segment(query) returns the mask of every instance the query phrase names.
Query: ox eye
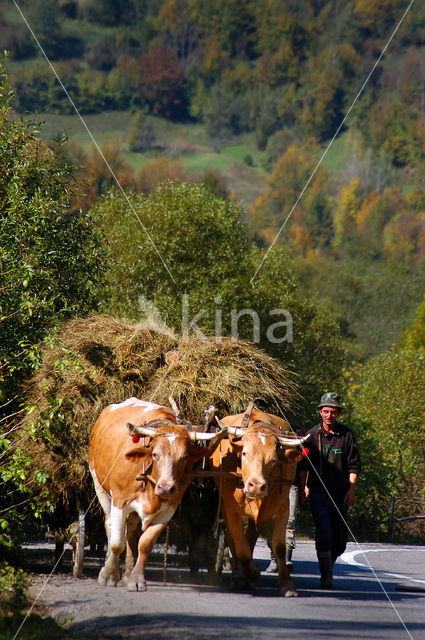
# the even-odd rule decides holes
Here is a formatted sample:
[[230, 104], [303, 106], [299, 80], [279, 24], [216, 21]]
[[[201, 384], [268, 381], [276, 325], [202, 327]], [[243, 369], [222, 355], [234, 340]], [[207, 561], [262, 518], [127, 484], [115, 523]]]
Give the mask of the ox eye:
[[153, 451], [152, 456], [155, 460], [158, 460], [160, 458], [160, 454], [158, 452], [154, 452]]
[[242, 457], [246, 457], [247, 456], [247, 452], [243, 451], [242, 452]]

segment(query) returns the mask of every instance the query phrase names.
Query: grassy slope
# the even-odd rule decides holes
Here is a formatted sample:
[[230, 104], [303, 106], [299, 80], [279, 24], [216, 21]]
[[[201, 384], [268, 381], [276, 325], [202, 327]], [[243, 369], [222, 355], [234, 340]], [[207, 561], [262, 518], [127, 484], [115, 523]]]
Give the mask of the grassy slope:
[[[220, 174], [224, 179], [230, 192], [247, 209], [266, 188], [267, 173], [264, 167], [264, 158], [262, 153], [258, 151], [252, 135], [247, 134], [231, 140], [219, 153], [212, 150], [211, 143], [202, 125], [174, 123], [160, 118], [150, 117], [156, 136], [156, 148], [148, 153], [133, 153], [128, 151], [127, 142], [133, 114], [126, 110], [83, 115], [84, 123], [75, 115], [39, 114], [36, 119], [44, 122], [42, 129], [42, 136], [47, 139], [56, 137], [65, 131], [69, 137], [79, 143], [88, 152], [94, 147], [91, 135], [100, 147], [109, 141], [120, 148], [125, 159], [135, 170], [158, 154], [163, 154], [173, 158], [179, 158], [188, 174], [195, 176], [204, 174], [207, 170], [212, 170]], [[332, 144], [323, 161], [324, 168], [331, 173], [337, 171], [341, 166], [349, 151], [347, 147], [347, 135], [343, 134]], [[245, 161], [246, 156], [251, 156], [253, 163], [250, 167]]]
[[[218, 153], [211, 150], [211, 143], [206, 134], [203, 126], [198, 124], [181, 124], [154, 117], [150, 117], [156, 138], [156, 149], [144, 154], [129, 152], [127, 148], [128, 136], [133, 115], [129, 112], [112, 112], [83, 115], [84, 124], [77, 115], [38, 114], [35, 119], [44, 122], [41, 132], [44, 138], [49, 139], [60, 136], [62, 132], [66, 132], [69, 138], [75, 140], [88, 152], [94, 147], [91, 135], [100, 147], [110, 141], [120, 148], [125, 159], [136, 171], [141, 165], [160, 153], [173, 158], [179, 158], [188, 174], [193, 175], [200, 175], [211, 169], [223, 176], [229, 189], [247, 208], [265, 190], [267, 174], [262, 165], [262, 155], [256, 148], [252, 136], [245, 135], [233, 140]], [[253, 166], [249, 166], [243, 161], [248, 154], [253, 159]]]

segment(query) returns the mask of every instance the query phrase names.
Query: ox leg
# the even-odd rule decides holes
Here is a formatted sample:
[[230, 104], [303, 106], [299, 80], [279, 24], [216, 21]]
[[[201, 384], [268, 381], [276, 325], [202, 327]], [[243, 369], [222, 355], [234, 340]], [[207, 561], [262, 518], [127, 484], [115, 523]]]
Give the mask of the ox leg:
[[278, 579], [281, 596], [289, 597], [299, 596], [292, 581], [286, 563], [286, 543], [285, 539], [286, 525], [286, 519], [278, 516], [275, 519], [274, 523], [271, 543], [273, 552], [278, 562], [279, 574]]
[[128, 591], [146, 591], [145, 567], [147, 559], [150, 554], [157, 539], [167, 523], [150, 524], [140, 537], [138, 547], [138, 556], [137, 561], [127, 581], [127, 587]]
[[251, 558], [249, 566], [249, 577], [255, 580], [259, 579], [260, 573], [261, 573], [259, 569], [254, 563], [252, 559], [253, 553], [259, 534], [258, 530], [253, 520], [249, 520], [246, 531], [246, 535], [251, 552]]
[[116, 507], [112, 504], [111, 506], [110, 519], [108, 524], [108, 528], [110, 533], [108, 544], [109, 554], [105, 563], [99, 574], [98, 582], [102, 585], [113, 586], [117, 586], [119, 579], [119, 558], [125, 547], [125, 511]]
[[128, 515], [126, 527], [126, 547], [125, 568], [123, 578], [123, 582], [127, 585], [131, 573], [135, 565], [138, 554], [138, 544], [141, 533], [141, 522], [139, 516], [133, 512]]
[[244, 531], [243, 520], [237, 513], [230, 513], [225, 515], [226, 526], [230, 536], [229, 544], [232, 554], [232, 574], [230, 586], [231, 589], [247, 589], [251, 591], [255, 589], [255, 583], [252, 578], [251, 573], [252, 555], [250, 545]]

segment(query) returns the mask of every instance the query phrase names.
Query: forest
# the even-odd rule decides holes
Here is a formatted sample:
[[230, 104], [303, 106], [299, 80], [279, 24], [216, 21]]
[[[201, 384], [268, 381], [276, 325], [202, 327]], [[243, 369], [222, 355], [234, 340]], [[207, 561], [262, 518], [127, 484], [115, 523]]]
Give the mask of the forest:
[[[295, 426], [307, 431], [317, 420], [317, 402], [324, 391], [337, 390], [345, 403], [344, 421], [356, 432], [364, 467], [352, 516], [356, 536], [379, 540], [386, 537], [390, 496], [395, 498], [397, 518], [425, 514], [425, 6], [400, 0], [263, 0], [26, 0], [16, 3], [0, 1], [1, 82], [0, 87], [0, 483], [0, 548], [8, 555], [30, 530], [42, 530], [45, 515], [34, 496], [46, 480], [43, 468], [31, 473], [26, 453], [20, 446], [21, 420], [28, 410], [23, 391], [64, 322], [98, 313], [139, 322], [154, 308], [173, 331], [180, 331], [183, 293], [193, 314], [206, 310], [198, 325], [213, 334], [219, 307], [224, 335], [231, 334], [230, 309], [253, 309], [261, 320], [260, 347], [296, 373], [301, 401], [291, 417]], [[290, 312], [294, 338], [277, 344], [267, 339], [266, 318], [276, 309]], [[76, 112], [96, 130], [97, 148], [59, 123], [77, 122]], [[396, 528], [400, 540], [425, 541], [421, 519]], [[102, 136], [107, 121], [127, 124], [122, 138]], [[226, 152], [239, 148], [238, 168], [225, 168]], [[250, 322], [240, 324], [240, 338], [254, 339]], [[229, 181], [229, 173], [237, 171], [239, 183]], [[201, 152], [216, 163], [201, 162]]]

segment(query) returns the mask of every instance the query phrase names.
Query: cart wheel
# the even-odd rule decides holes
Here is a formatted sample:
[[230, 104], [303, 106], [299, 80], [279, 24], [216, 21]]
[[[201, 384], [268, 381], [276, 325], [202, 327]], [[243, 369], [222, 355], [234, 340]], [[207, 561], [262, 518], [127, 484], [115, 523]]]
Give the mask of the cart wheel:
[[78, 529], [76, 533], [75, 542], [75, 547], [73, 561], [73, 573], [74, 577], [78, 578], [82, 578], [83, 572], [84, 551], [85, 541], [85, 516], [84, 511], [80, 509], [79, 514]]
[[223, 570], [224, 558], [224, 553], [226, 545], [225, 534], [225, 527], [224, 523], [221, 519], [218, 526], [217, 543], [217, 547], [216, 560], [214, 570], [217, 575], [221, 575]]

